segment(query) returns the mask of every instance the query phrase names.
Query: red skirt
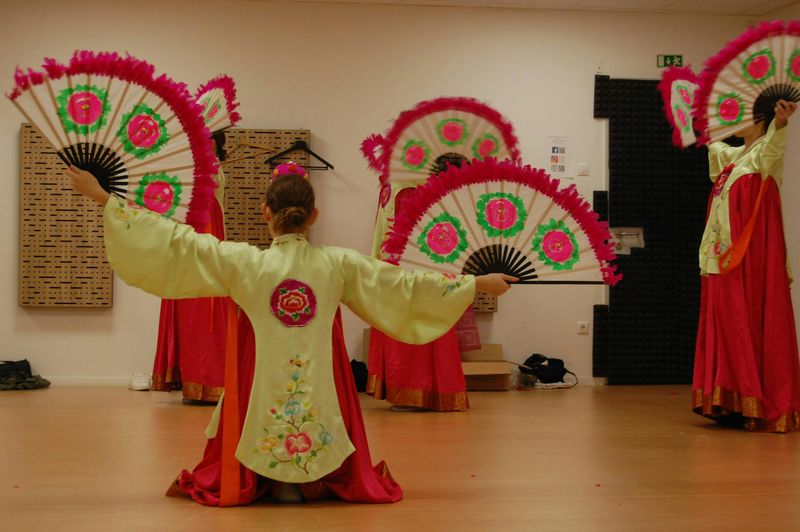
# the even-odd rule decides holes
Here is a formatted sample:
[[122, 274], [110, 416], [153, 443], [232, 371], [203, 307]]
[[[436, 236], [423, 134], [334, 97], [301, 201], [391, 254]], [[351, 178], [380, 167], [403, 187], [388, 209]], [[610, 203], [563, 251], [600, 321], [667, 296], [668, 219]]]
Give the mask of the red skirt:
[[[306, 501], [328, 498], [337, 498], [347, 502], [384, 503], [398, 502], [402, 497], [402, 489], [392, 478], [385, 463], [372, 464], [358, 396], [350, 366], [343, 335], [340, 312], [338, 310], [333, 325], [333, 374], [343, 421], [355, 450], [337, 470], [314, 482], [298, 484]], [[182, 471], [177, 481], [179, 489], [199, 503], [218, 507], [220, 498], [222, 436], [222, 424], [226, 421], [221, 417], [217, 437], [208, 440], [203, 458], [192, 472]], [[247, 401], [252, 385], [255, 360], [255, 339], [251, 324], [244, 313], [240, 313], [239, 332], [239, 379], [240, 419], [243, 424], [247, 410]], [[276, 490], [281, 486], [280, 482], [268, 479], [240, 465], [240, 481], [239, 504], [247, 504], [256, 500], [266, 493]]]
[[396, 340], [373, 328], [370, 333], [368, 364], [369, 377], [366, 392], [378, 399], [384, 399], [393, 405], [424, 408], [439, 411], [467, 410], [469, 405], [456, 332], [453, 328], [443, 336], [431, 343], [420, 345], [407, 344]]
[[[787, 432], [800, 429], [800, 364], [788, 273], [779, 190], [774, 180], [770, 178], [748, 249], [739, 267], [723, 275], [711, 274], [702, 278], [700, 315], [693, 375], [693, 409], [697, 413], [722, 422], [741, 422], [747, 429], [774, 432]], [[752, 213], [761, 183], [759, 175], [741, 177], [731, 188], [729, 202], [732, 241], [736, 242]]]
[[[225, 353], [228, 297], [170, 300], [162, 299], [157, 344], [152, 374], [153, 390], [166, 391], [181, 389], [185, 399], [214, 402], [218, 401], [224, 388], [224, 359]], [[215, 201], [207, 231], [220, 239], [224, 238], [224, 222], [221, 209]]]

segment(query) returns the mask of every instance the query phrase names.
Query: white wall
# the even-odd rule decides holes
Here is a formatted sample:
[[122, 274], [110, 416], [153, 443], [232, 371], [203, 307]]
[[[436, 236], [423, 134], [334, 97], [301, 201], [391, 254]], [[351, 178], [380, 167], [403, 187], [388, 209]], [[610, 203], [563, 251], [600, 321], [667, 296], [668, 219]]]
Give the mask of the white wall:
[[[377, 192], [377, 177], [368, 170], [358, 151], [359, 142], [370, 133], [385, 131], [392, 118], [418, 101], [446, 95], [467, 95], [486, 101], [506, 115], [515, 125], [525, 161], [544, 166], [546, 135], [570, 135], [572, 161], [590, 162], [592, 175], [577, 182], [584, 194], [606, 187], [606, 123], [593, 120], [593, 76], [598, 70], [616, 77], [657, 78], [656, 54], [681, 53], [695, 66], [743, 29], [749, 20], [739, 17], [702, 17], [519, 10], [277, 3], [260, 1], [120, 2], [110, 8], [104, 0], [18, 2], [3, 7], [4, 28], [0, 35], [0, 71], [10, 89], [14, 66], [37, 66], [45, 55], [65, 59], [77, 48], [128, 51], [194, 87], [221, 71], [237, 79], [244, 128], [310, 128], [313, 148], [336, 165], [336, 171], [314, 175], [322, 216], [311, 240], [369, 251]], [[136, 371], [147, 371], [152, 367], [159, 308], [159, 300], [115, 281], [114, 309], [102, 311], [22, 309], [17, 307], [18, 188], [14, 183], [0, 199], [0, 247], [6, 257], [0, 265], [0, 359], [30, 358], [36, 371], [59, 382], [119, 381]], [[576, 336], [575, 321], [591, 321], [592, 305], [605, 297], [602, 287], [518, 287], [502, 300], [499, 314], [481, 321], [484, 341], [504, 343], [508, 359], [520, 361], [533, 351], [562, 355], [577, 375], [591, 376], [591, 336]], [[0, 167], [10, 185], [19, 175], [18, 146], [19, 115], [10, 104], [0, 104]], [[351, 355], [360, 356], [362, 323], [348, 313], [344, 326]]]

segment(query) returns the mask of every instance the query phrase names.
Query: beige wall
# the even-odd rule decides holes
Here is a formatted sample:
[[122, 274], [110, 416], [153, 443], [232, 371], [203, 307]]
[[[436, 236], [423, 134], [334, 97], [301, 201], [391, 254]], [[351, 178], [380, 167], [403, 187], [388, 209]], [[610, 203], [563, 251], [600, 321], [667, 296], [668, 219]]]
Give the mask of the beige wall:
[[[368, 171], [358, 151], [359, 142], [370, 133], [384, 131], [394, 116], [419, 101], [445, 95], [468, 95], [490, 103], [514, 122], [525, 162], [543, 166], [547, 135], [570, 135], [572, 162], [589, 162], [592, 176], [575, 181], [584, 194], [606, 187], [606, 123], [592, 119], [594, 74], [599, 71], [616, 77], [655, 78], [661, 74], [655, 65], [658, 53], [681, 53], [695, 66], [745, 27], [749, 20], [737, 17], [702, 17], [519, 10], [277, 3], [260, 1], [190, 2], [84, 2], [17, 2], [3, 9], [4, 31], [0, 33], [0, 70], [9, 89], [14, 66], [37, 65], [45, 55], [65, 59], [76, 48], [128, 51], [193, 87], [222, 71], [238, 81], [243, 127], [310, 128], [313, 148], [336, 165], [336, 171], [314, 175], [322, 216], [311, 240], [369, 251], [377, 192], [375, 175]], [[10, 185], [0, 200], [0, 247], [6, 254], [0, 265], [0, 351], [3, 359], [30, 358], [36, 371], [59, 382], [121, 382], [134, 371], [149, 371], [152, 364], [160, 301], [115, 281], [114, 309], [104, 311], [20, 309], [16, 306], [18, 205], [18, 116], [11, 104], [0, 104], [0, 167]], [[501, 301], [501, 313], [480, 321], [485, 341], [504, 343], [509, 359], [521, 361], [532, 351], [562, 355], [580, 376], [591, 376], [591, 336], [575, 335], [575, 321], [591, 321], [592, 305], [605, 299], [602, 287], [519, 287]], [[348, 312], [344, 323], [351, 355], [360, 356], [361, 323]]]

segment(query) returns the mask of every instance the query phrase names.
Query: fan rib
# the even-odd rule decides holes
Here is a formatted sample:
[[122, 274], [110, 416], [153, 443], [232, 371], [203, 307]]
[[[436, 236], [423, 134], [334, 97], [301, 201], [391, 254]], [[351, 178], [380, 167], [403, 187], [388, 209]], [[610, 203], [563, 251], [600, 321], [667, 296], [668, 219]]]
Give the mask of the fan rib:
[[121, 108], [127, 96], [131, 84], [129, 81], [125, 86], [119, 99], [114, 108], [112, 117], [108, 125], [101, 144], [111, 149], [111, 146], [108, 146], [108, 138], [113, 129], [115, 129], [117, 118], [119, 114]]
[[587, 265], [575, 268], [562, 270], [553, 270], [549, 269], [546, 265], [542, 266], [542, 269], [548, 269], [548, 271], [543, 272], [539, 271], [538, 277], [542, 279], [546, 279], [552, 277], [560, 276], [568, 274], [573, 273], [592, 270], [597, 268], [596, 264]]
[[[46, 120], [53, 131], [62, 151], [69, 143], [69, 138], [64, 125], [63, 121], [59, 120], [60, 129], [52, 125], [49, 116], [45, 115], [44, 116]], [[45, 77], [45, 82], [47, 90], [53, 108], [57, 113], [58, 105], [49, 78]], [[33, 97], [35, 88], [31, 87], [30, 91]], [[63, 131], [64, 137], [62, 140], [61, 134]]]
[[[156, 157], [143, 160], [135, 164], [128, 166], [128, 170], [133, 170], [142, 166], [151, 164], [166, 158], [172, 157], [191, 150], [191, 146], [187, 145], [183, 147], [175, 150], [171, 152], [160, 155]], [[123, 161], [123, 163], [127, 163], [127, 161]]]
[[[533, 188], [533, 194], [527, 206], [526, 211], [527, 215], [529, 220], [533, 212], [533, 206], [539, 196], [539, 191]], [[512, 247], [516, 249], [519, 248], [519, 243], [521, 238], [524, 233], [523, 231], [519, 231]]]
[[[477, 205], [470, 185], [469, 184], [466, 188], [470, 199], [471, 204], [473, 207]], [[483, 233], [480, 233], [481, 239], [475, 242], [477, 243], [481, 242], [483, 243], [482, 247], [485, 247], [489, 245], [488, 241], [486, 240], [485, 239]]]
[[[458, 210], [461, 215], [470, 234], [475, 242], [476, 246], [480, 243], [476, 233], [473, 229], [469, 219], [466, 214], [458, 198], [458, 194], [453, 194], [452, 197], [455, 203]], [[471, 245], [469, 246], [475, 250]]]
[[[178, 172], [180, 171], [194, 168], [194, 164], [190, 164], [186, 165], [174, 167], [169, 168], [159, 169], [160, 172], [167, 173]], [[149, 171], [142, 171], [135, 173], [130, 173], [128, 177], [141, 177], [151, 172]]]

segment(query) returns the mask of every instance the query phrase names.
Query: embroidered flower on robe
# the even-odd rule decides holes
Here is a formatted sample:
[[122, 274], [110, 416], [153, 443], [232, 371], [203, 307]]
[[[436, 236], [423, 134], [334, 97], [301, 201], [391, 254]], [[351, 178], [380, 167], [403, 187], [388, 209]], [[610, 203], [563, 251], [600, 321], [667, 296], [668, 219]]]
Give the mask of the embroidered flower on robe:
[[[296, 356], [287, 360], [290, 379], [287, 383], [286, 390], [288, 397], [276, 400], [276, 405], [269, 409], [275, 422], [272, 426], [262, 428], [267, 435], [257, 440], [253, 452], [269, 455], [269, 469], [284, 466], [296, 467], [308, 474], [310, 465], [323, 449], [335, 441], [334, 435], [322, 424], [318, 422], [319, 410], [313, 401], [310, 388], [308, 388], [302, 374], [310, 365], [309, 361]], [[316, 441], [312, 434], [318, 434]]]
[[274, 290], [271, 299], [271, 309], [274, 316], [284, 325], [288, 327], [301, 327], [306, 325], [315, 317], [317, 306], [316, 297], [311, 287], [300, 281], [292, 279], [282, 281]]
[[720, 195], [724, 188], [725, 184], [732, 172], [735, 164], [731, 163], [723, 169], [714, 184], [712, 193], [715, 197]]

